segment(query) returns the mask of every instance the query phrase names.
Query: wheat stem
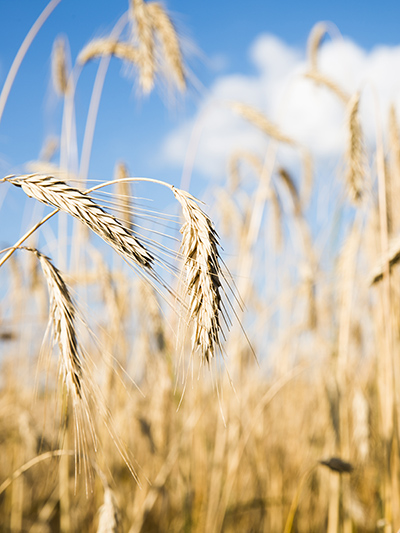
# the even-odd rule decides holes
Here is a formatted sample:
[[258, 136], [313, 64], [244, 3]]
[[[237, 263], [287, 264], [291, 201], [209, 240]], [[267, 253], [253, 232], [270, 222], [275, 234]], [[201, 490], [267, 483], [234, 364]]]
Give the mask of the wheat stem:
[[29, 31], [26, 36], [17, 53], [9, 71], [0, 95], [0, 122], [2, 117], [7, 99], [17, 73], [25, 55], [37, 34], [47, 19], [60, 2], [62, 0], [51, 0], [42, 12]]

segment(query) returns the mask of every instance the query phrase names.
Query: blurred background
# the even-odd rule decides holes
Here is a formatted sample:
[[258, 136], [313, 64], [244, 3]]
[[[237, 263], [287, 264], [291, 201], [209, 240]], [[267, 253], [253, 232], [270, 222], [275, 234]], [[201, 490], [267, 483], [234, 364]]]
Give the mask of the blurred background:
[[[89, 375], [88, 404], [77, 408], [64, 379], [54, 312], [52, 286], [39, 255], [20, 249], [0, 266], [0, 531], [135, 531], [396, 532], [400, 526], [399, 406], [400, 388], [399, 204], [400, 200], [400, 52], [398, 26], [399, 6], [393, 2], [336, 3], [296, 2], [169, 2], [65, 0], [49, 3], [54, 8], [28, 48], [7, 95], [7, 77], [19, 48], [47, 3], [40, 1], [0, 1], [0, 176], [35, 172], [56, 176], [82, 190], [97, 183], [130, 176], [159, 179], [196, 195], [219, 236], [222, 272], [221, 343], [208, 365], [192, 347], [185, 316], [174, 298], [184, 275], [185, 258], [180, 254], [182, 216], [173, 193], [152, 183], [115, 184], [93, 196], [130, 231], [149, 242], [158, 258], [168, 245], [168, 261], [156, 272], [165, 282], [149, 284], [139, 268], [133, 268], [84, 226], [62, 212], [40, 228], [24, 243], [46, 255], [65, 281], [74, 306], [72, 320], [82, 362]], [[0, 184], [0, 248], [10, 247], [51, 209], [8, 182]], [[145, 73], [152, 60], [121, 60], [115, 42], [139, 51], [150, 40], [155, 49], [154, 76], [145, 86]], [[147, 34], [140, 29], [150, 4], [155, 22]], [[82, 60], [96, 42], [109, 48]]]

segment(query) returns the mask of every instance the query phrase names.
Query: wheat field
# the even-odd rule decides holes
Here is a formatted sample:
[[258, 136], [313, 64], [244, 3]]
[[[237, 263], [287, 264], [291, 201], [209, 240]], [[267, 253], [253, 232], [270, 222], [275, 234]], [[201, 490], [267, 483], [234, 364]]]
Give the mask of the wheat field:
[[[326, 213], [324, 243], [315, 228], [315, 210], [327, 202], [314, 169], [311, 148], [299, 143], [260, 110], [240, 101], [220, 102], [223, 107], [268, 140], [265, 154], [245, 149], [230, 153], [225, 181], [207, 191], [207, 203], [159, 177], [134, 176], [122, 161], [114, 161], [115, 173], [105, 182], [88, 171], [100, 97], [110, 60], [128, 65], [143, 96], [151, 93], [161, 80], [179, 95], [190, 89], [190, 74], [180, 36], [168, 11], [159, 3], [131, 0], [125, 17], [108, 36], [92, 39], [72, 60], [65, 36], [56, 39], [49, 62], [53, 87], [64, 108], [59, 139], [50, 139], [37, 160], [26, 163], [24, 171], [1, 176], [0, 188], [19, 199], [14, 207], [20, 220], [35, 209], [29, 229], [1, 250], [0, 365], [0, 530], [6, 532], [308, 532], [396, 532], [400, 526], [400, 316], [399, 267], [400, 129], [394, 105], [390, 110], [387, 131], [377, 131], [373, 147], [365, 141], [360, 114], [363, 91], [350, 94], [325, 72], [319, 71], [319, 54], [328, 26], [320, 22], [310, 32], [307, 65], [303, 77], [319, 91], [327, 91], [340, 104], [346, 148], [337, 164], [334, 193]], [[0, 121], [23, 56], [59, 1], [51, 0], [23, 44], [0, 93]], [[93, 62], [97, 69], [83, 140], [76, 135], [80, 77]], [[281, 147], [293, 153], [298, 163], [294, 174], [280, 155]], [[333, 246], [325, 243], [338, 234]]]

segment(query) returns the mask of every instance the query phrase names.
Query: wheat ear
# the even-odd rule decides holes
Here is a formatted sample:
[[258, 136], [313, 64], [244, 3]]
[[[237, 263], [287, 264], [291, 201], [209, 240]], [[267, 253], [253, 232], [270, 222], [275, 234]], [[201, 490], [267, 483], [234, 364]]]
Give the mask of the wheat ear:
[[173, 187], [174, 194], [182, 209], [185, 222], [181, 229], [182, 237], [181, 252], [184, 259], [186, 274], [185, 291], [189, 297], [188, 311], [190, 320], [194, 325], [194, 330], [192, 338], [192, 350], [200, 350], [204, 360], [208, 363], [215, 354], [216, 350], [220, 345], [219, 335], [221, 328], [220, 316], [221, 312], [221, 298], [220, 294], [221, 282], [221, 268], [219, 263], [218, 238], [210, 218], [201, 210], [193, 196], [186, 192]]
[[152, 18], [147, 7], [150, 5], [141, 0], [132, 0], [131, 4], [133, 16], [136, 23], [136, 34], [138, 50], [138, 63], [140, 67], [139, 76], [140, 85], [145, 93], [149, 93], [153, 88], [156, 69], [154, 36], [152, 24]]
[[313, 81], [318, 85], [321, 85], [325, 87], [335, 94], [341, 101], [345, 105], [347, 105], [351, 97], [344, 91], [331, 79], [320, 72], [315, 70], [312, 70], [305, 73], [304, 77]]
[[54, 87], [56, 91], [59, 96], [65, 96], [67, 92], [68, 82], [68, 72], [66, 54], [66, 44], [64, 38], [59, 37], [55, 41], [53, 46], [52, 55], [52, 78]]
[[61, 355], [61, 365], [62, 381], [66, 384], [68, 392], [74, 397], [78, 399], [82, 399], [82, 367], [79, 354], [77, 337], [75, 327], [75, 317], [76, 313], [75, 308], [66, 285], [59, 270], [52, 264], [51, 260], [36, 249], [32, 248], [24, 248], [35, 254], [38, 259], [47, 283], [50, 299], [50, 318], [53, 328], [55, 341], [58, 343]]
[[81, 358], [75, 325], [76, 310], [68, 289], [59, 270], [53, 265], [50, 259], [34, 248], [24, 248], [35, 254], [39, 261], [47, 283], [50, 299], [50, 306], [49, 325], [52, 329], [55, 342], [58, 343], [61, 356], [60, 367], [61, 380], [72, 402], [74, 421], [75, 457], [75, 464], [76, 472], [81, 470], [80, 465], [82, 460], [87, 482], [90, 475], [90, 469], [88, 461], [88, 438], [89, 434], [96, 450], [97, 438], [89, 407], [88, 400], [92, 395], [94, 391], [89, 377], [85, 371]]
[[122, 532], [122, 526], [119, 512], [114, 493], [108, 485], [105, 485], [104, 490], [104, 501], [102, 505], [99, 510], [99, 521], [98, 526], [97, 533], [118, 533]]
[[153, 27], [156, 31], [161, 41], [165, 58], [171, 69], [176, 81], [178, 87], [182, 92], [186, 87], [186, 82], [183, 64], [182, 54], [178, 37], [172, 21], [162, 6], [162, 5], [156, 2], [147, 3], [148, 14], [150, 15]]
[[363, 190], [365, 172], [364, 161], [364, 155], [362, 133], [359, 118], [359, 107], [360, 93], [355, 93], [348, 103], [347, 110], [348, 143], [347, 148], [347, 165], [346, 178], [352, 199], [356, 202], [361, 199]]
[[152, 271], [153, 256], [146, 249], [115, 217], [108, 213], [98, 205], [89, 197], [76, 188], [71, 187], [64, 182], [50, 176], [32, 174], [34, 175], [10, 176], [5, 179], [11, 183], [22, 188], [27, 195], [34, 198], [43, 203], [51, 205], [69, 214], [79, 220], [93, 231], [121, 255], [140, 266]]
[[282, 133], [279, 128], [267, 119], [263, 113], [251, 106], [238, 102], [231, 103], [231, 107], [234, 111], [259, 129], [268, 136], [273, 138], [278, 141], [286, 144], [295, 146], [297, 145], [296, 141]]
[[90, 42], [80, 53], [78, 57], [78, 63], [82, 65], [86, 64], [88, 61], [104, 55], [112, 55], [121, 59], [137, 65], [139, 64], [139, 52], [135, 47], [128, 43], [120, 42], [113, 39], [97, 39]]

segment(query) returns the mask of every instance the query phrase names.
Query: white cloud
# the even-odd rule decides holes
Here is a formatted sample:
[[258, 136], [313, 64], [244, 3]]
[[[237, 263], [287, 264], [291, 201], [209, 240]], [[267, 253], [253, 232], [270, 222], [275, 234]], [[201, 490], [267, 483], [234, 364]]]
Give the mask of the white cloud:
[[[213, 178], [224, 177], [229, 154], [236, 149], [247, 149], [262, 153], [266, 146], [267, 141], [263, 135], [232, 112], [226, 104], [233, 100], [249, 104], [264, 112], [268, 118], [276, 123], [282, 131], [310, 149], [316, 159], [338, 157], [343, 153], [345, 140], [343, 104], [326, 88], [319, 87], [302, 76], [307, 68], [304, 51], [291, 47], [273, 35], [260, 35], [249, 49], [249, 57], [256, 70], [253, 76], [240, 74], [220, 76], [213, 85], [208, 96], [204, 98], [197, 115], [170, 134], [165, 141], [163, 152], [168, 163], [181, 167], [189, 146], [189, 138], [196, 139], [190, 149], [196, 151], [195, 167], [203, 174]], [[351, 94], [358, 90], [362, 91], [361, 107], [362, 124], [367, 137], [371, 142], [375, 139], [376, 101], [377, 94], [384, 129], [389, 105], [393, 103], [400, 109], [400, 47], [376, 47], [368, 53], [350, 40], [341, 38], [325, 42], [319, 53], [319, 69], [335, 81], [342, 89]]]

